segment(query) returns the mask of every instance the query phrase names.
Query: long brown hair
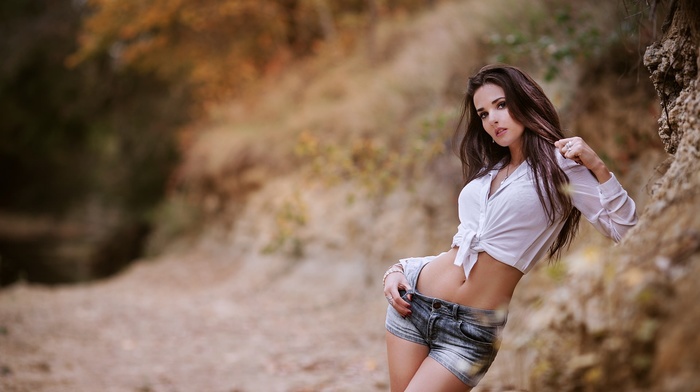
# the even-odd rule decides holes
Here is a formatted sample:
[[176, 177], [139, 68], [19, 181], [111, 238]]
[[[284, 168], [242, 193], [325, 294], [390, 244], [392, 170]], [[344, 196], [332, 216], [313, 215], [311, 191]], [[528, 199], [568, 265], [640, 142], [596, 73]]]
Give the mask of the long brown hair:
[[564, 137], [556, 110], [539, 85], [527, 74], [515, 67], [501, 64], [485, 66], [469, 79], [461, 114], [457, 127], [456, 137], [461, 136], [463, 126], [467, 126], [460, 143], [459, 156], [462, 162], [462, 167], [465, 184], [485, 175], [499, 163], [506, 165], [511, 161], [510, 150], [495, 143], [484, 129], [473, 102], [475, 91], [487, 83], [501, 87], [504, 91], [507, 107], [512, 118], [522, 124], [525, 130], [522, 135], [522, 154], [532, 168], [538, 196], [547, 216], [549, 224], [554, 224], [561, 219], [565, 219], [565, 223], [557, 238], [548, 251], [548, 258], [559, 259], [562, 250], [570, 245], [577, 232], [581, 214], [573, 205], [570, 197], [565, 190], [570, 180], [558, 164], [553, 144]]

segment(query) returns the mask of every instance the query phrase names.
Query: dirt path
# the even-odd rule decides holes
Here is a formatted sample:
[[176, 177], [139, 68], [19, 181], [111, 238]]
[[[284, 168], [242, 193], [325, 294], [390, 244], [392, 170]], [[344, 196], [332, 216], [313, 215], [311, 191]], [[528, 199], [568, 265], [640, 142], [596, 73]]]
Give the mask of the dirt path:
[[227, 391], [370, 391], [387, 389], [382, 322], [384, 305], [379, 294], [372, 299], [360, 294], [353, 295], [346, 290], [332, 290], [321, 283], [312, 287], [298, 285], [299, 274], [293, 274], [272, 287], [251, 290], [252, 279], [227, 263], [201, 255], [191, 255], [184, 258], [144, 262], [112, 280], [85, 285], [55, 288], [19, 285], [0, 291], [0, 386], [3, 391]]
[[[138, 392], [185, 391], [227, 392], [262, 391], [388, 391], [388, 380], [385, 359], [383, 319], [386, 305], [379, 290], [358, 290], [355, 285], [361, 266], [346, 265], [344, 271], [332, 263], [326, 266], [310, 261], [277, 272], [274, 284], [263, 283], [270, 280], [269, 270], [252, 263], [243, 266], [227, 261], [225, 256], [200, 253], [181, 257], [141, 262], [116, 278], [91, 284], [50, 288], [20, 284], [0, 291], [0, 389], [7, 392], [90, 391]], [[478, 391], [508, 390], [489, 388], [487, 381]], [[486, 377], [498, 379], [497, 371]]]

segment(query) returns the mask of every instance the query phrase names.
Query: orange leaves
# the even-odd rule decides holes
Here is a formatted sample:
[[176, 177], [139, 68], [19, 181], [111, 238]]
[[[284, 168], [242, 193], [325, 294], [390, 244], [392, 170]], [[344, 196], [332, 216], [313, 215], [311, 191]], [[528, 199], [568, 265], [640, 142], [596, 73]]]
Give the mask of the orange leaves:
[[[311, 53], [321, 40], [331, 39], [336, 28], [346, 26], [351, 31], [339, 36], [362, 34], [368, 15], [367, 2], [360, 1], [349, 4], [318, 0], [88, 0], [87, 5], [89, 9], [78, 40], [80, 47], [67, 61], [67, 65], [74, 66], [89, 58], [109, 53], [116, 66], [132, 67], [155, 73], [167, 81], [185, 84], [198, 90], [198, 97], [224, 97], [260, 77], [263, 73], [282, 70], [293, 58]], [[358, 21], [348, 27], [346, 20]]]
[[68, 65], [76, 65], [90, 57], [109, 52], [116, 64], [134, 67], [156, 73], [167, 80], [183, 82], [199, 89], [202, 96], [218, 96], [222, 90], [230, 91], [231, 87], [242, 84], [257, 77], [259, 72], [284, 44], [285, 34], [279, 1], [227, 0], [203, 0], [195, 2], [182, 0], [90, 0], [88, 4], [92, 12], [84, 21], [82, 34], [79, 38], [80, 49], [68, 59]]

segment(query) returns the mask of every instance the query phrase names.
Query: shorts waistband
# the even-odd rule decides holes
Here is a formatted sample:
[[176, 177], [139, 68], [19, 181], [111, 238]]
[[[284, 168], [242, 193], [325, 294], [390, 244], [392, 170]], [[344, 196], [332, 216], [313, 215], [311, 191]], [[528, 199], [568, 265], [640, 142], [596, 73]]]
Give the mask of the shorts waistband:
[[475, 323], [486, 326], [503, 326], [506, 324], [508, 312], [507, 309], [480, 309], [454, 303], [437, 298], [430, 297], [422, 294], [413, 289], [408, 292], [412, 295], [412, 301], [421, 301], [430, 307], [433, 312], [441, 313], [446, 315], [450, 315], [456, 319]]

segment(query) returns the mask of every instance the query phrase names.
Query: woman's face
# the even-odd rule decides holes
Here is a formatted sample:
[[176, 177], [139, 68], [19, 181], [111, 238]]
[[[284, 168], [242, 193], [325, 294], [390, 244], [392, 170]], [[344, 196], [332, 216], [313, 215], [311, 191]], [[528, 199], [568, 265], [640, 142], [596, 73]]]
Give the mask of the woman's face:
[[506, 100], [504, 90], [499, 86], [492, 84], [485, 84], [477, 89], [474, 95], [473, 100], [476, 111], [482, 122], [483, 127], [496, 143], [504, 147], [519, 147], [524, 129], [523, 125], [511, 117]]

